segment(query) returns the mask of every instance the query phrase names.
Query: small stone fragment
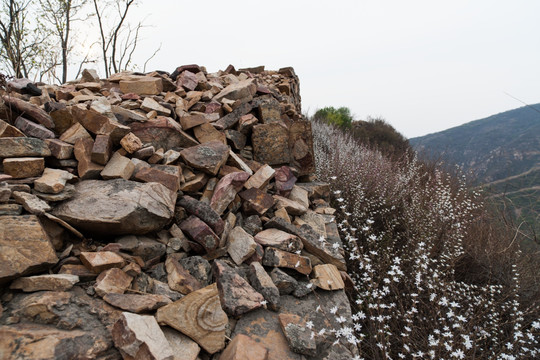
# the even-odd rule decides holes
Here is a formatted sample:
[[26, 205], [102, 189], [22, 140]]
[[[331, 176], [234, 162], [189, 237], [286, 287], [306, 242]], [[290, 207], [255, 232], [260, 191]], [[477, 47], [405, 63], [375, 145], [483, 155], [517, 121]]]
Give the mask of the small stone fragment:
[[96, 135], [96, 136], [92, 150], [91, 159], [93, 162], [102, 165], [107, 165], [108, 162], [111, 156], [112, 150], [112, 146], [113, 146], [111, 137], [108, 135]]
[[309, 210], [305, 206], [300, 203], [284, 197], [277, 195], [273, 195], [276, 205], [276, 207], [280, 208], [284, 208], [287, 212], [287, 213], [292, 215], [299, 216], [304, 214]]
[[165, 264], [168, 274], [167, 278], [169, 286], [171, 289], [179, 292], [185, 295], [202, 288], [202, 284], [185, 269], [178, 261], [173, 258], [169, 256], [166, 261]]
[[80, 257], [81, 262], [89, 269], [94, 272], [98, 274], [108, 269], [115, 268], [122, 268], [125, 264], [124, 259], [119, 255], [113, 252], [109, 251], [100, 251], [98, 252], [81, 252]]
[[146, 97], [141, 105], [141, 109], [147, 112], [156, 111], [158, 115], [162, 115], [167, 116], [171, 114], [171, 110], [162, 106], [156, 101], [150, 97]]
[[289, 166], [283, 166], [277, 170], [275, 174], [275, 185], [279, 195], [286, 197], [288, 197], [292, 190], [297, 180]]
[[163, 83], [161, 78], [153, 77], [142, 77], [132, 80], [121, 80], [119, 84], [120, 86], [120, 90], [125, 94], [132, 93], [140, 95], [156, 95], [160, 94], [163, 90]]
[[99, 178], [100, 174], [104, 167], [91, 161], [92, 148], [94, 143], [93, 139], [89, 136], [88, 138], [84, 137], [76, 140], [74, 147], [74, 153], [75, 157], [78, 161], [77, 171], [80, 178], [84, 180], [89, 179], [94, 179]]
[[174, 329], [164, 326], [163, 325], [162, 330], [170, 345], [173, 351], [174, 355], [174, 360], [197, 360], [200, 350], [200, 346], [194, 341], [180, 332]]
[[278, 268], [274, 268], [270, 273], [270, 276], [273, 282], [279, 291], [280, 295], [287, 295], [293, 293], [297, 287], [298, 283], [296, 279], [286, 273], [282, 270]]
[[268, 266], [283, 267], [293, 269], [305, 275], [309, 275], [312, 270], [311, 262], [309, 258], [270, 247], [265, 248], [265, 254], [263, 260], [263, 265]]
[[172, 302], [168, 297], [163, 295], [143, 294], [126, 294], [108, 293], [102, 299], [111, 305], [112, 305], [126, 311], [139, 314], [139, 313], [150, 312], [158, 309]]
[[220, 303], [217, 286], [215, 283], [202, 289], [193, 292], [187, 295], [183, 298], [173, 303], [158, 309], [156, 316], [158, 323], [169, 325], [193, 339], [206, 351], [211, 354], [221, 351], [225, 346], [225, 330], [228, 323], [228, 319], [226, 314], [222, 309]]
[[197, 217], [193, 215], [191, 215], [179, 225], [181, 230], [185, 233], [192, 239], [204, 247], [207, 252], [214, 250], [219, 246], [219, 238], [212, 230], [209, 226]]
[[102, 178], [106, 180], [113, 179], [122, 178], [128, 181], [131, 177], [136, 166], [132, 163], [128, 157], [122, 156], [119, 152], [115, 152], [112, 157], [104, 168], [100, 173]]
[[45, 168], [42, 176], [34, 181], [34, 189], [39, 192], [44, 193], [53, 194], [57, 194], [64, 190], [67, 181], [71, 180], [76, 177], [72, 174], [66, 171], [58, 169]]
[[0, 137], [0, 158], [29, 157], [43, 157], [52, 155], [46, 144], [46, 142], [40, 139], [24, 137]]
[[221, 306], [227, 314], [236, 317], [260, 307], [263, 305], [264, 298], [261, 294], [254, 290], [248, 282], [244, 279], [233, 269], [220, 260], [214, 260], [213, 269], [218, 289]]
[[44, 201], [40, 199], [35, 195], [25, 192], [13, 191], [12, 196], [19, 204], [23, 206], [25, 210], [32, 214], [40, 215], [51, 210], [52, 209], [50, 205]]
[[275, 309], [279, 303], [280, 295], [279, 289], [275, 285], [270, 276], [259, 262], [251, 262], [248, 274], [248, 278], [250, 283], [254, 288], [256, 290], [263, 295], [266, 301]]
[[245, 182], [249, 178], [249, 174], [245, 172], [234, 172], [224, 176], [217, 184], [214, 191], [210, 204], [211, 208], [215, 210], [217, 214], [221, 215], [233, 200], [238, 192], [242, 187]]
[[260, 168], [257, 172], [248, 179], [244, 185], [246, 189], [256, 188], [261, 190], [265, 188], [273, 177], [274, 177], [275, 171], [273, 168], [266, 164]]
[[199, 201], [189, 196], [186, 195], [179, 199], [177, 203], [185, 209], [189, 213], [196, 216], [202, 220], [212, 228], [212, 229], [218, 236], [222, 234], [224, 229], [224, 222], [221, 218], [218, 213], [207, 204]]
[[168, 342], [160, 328], [156, 320], [153, 316], [148, 316], [138, 315], [127, 312], [123, 312], [121, 317], [114, 325], [111, 332], [114, 343], [125, 359], [174, 360], [174, 354]]
[[73, 155], [74, 146], [58, 139], [46, 139], [45, 141], [51, 153], [55, 158], [60, 160], [71, 159]]
[[313, 268], [312, 278], [314, 278], [313, 283], [318, 287], [325, 290], [339, 290], [345, 287], [342, 277], [337, 267], [331, 264], [325, 264], [323, 265], [318, 265]]
[[91, 136], [88, 132], [81, 124], [77, 122], [69, 128], [60, 136], [60, 140], [70, 144], [75, 145], [76, 141], [79, 139], [88, 139], [92, 140]]
[[141, 149], [143, 145], [142, 141], [135, 135], [131, 132], [130, 132], [120, 140], [120, 144], [128, 153], [132, 154]]
[[97, 277], [95, 286], [94, 287], [97, 294], [102, 297], [109, 293], [118, 293], [123, 294], [130, 286], [133, 279], [132, 277], [128, 275], [120, 269], [116, 268], [112, 268], [103, 272]]
[[234, 262], [238, 265], [242, 264], [245, 261], [252, 256], [256, 249], [256, 243], [252, 236], [247, 233], [243, 228], [239, 227], [235, 227], [230, 231], [228, 239], [228, 245], [227, 250]]
[[182, 150], [180, 154], [183, 160], [189, 165], [197, 169], [199, 169], [213, 176], [217, 175], [221, 166], [225, 164], [229, 155], [229, 147], [219, 142], [213, 141], [207, 143], [195, 146]]
[[271, 208], [274, 204], [274, 198], [270, 195], [256, 188], [252, 188], [241, 192], [238, 194], [243, 201], [243, 208], [246, 214], [255, 214], [262, 215]]
[[277, 248], [284, 251], [295, 252], [302, 249], [303, 245], [300, 239], [296, 236], [280, 230], [276, 229], [266, 229], [256, 234], [254, 238], [256, 242], [264, 246], [268, 246]]
[[42, 158], [20, 157], [22, 158], [7, 158], [3, 160], [4, 173], [11, 176], [16, 179], [35, 177], [39, 176], [43, 173], [44, 169], [44, 159]]

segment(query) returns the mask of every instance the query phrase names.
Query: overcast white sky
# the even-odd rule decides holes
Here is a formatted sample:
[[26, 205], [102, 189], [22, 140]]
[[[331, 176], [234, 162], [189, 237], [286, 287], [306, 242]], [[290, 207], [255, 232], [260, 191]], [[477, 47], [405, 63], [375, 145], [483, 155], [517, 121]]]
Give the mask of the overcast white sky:
[[130, 19], [147, 16], [145, 23], [154, 27], [145, 29], [137, 63], [141, 64], [161, 42], [163, 48], [148, 65], [147, 70], [161, 69], [171, 72], [179, 65], [194, 63], [206, 66], [211, 73], [232, 64], [238, 68], [263, 65], [269, 70], [292, 65], [300, 77], [303, 111], [313, 113], [316, 109], [327, 106], [345, 106], [350, 108], [356, 119], [381, 116], [408, 138], [442, 130], [523, 105], [503, 92], [509, 93], [528, 103], [540, 103], [540, 1], [536, 0], [336, 0], [332, 1], [284, 0], [263, 1], [233, 0], [193, 1], [175, 0], [143, 0]]

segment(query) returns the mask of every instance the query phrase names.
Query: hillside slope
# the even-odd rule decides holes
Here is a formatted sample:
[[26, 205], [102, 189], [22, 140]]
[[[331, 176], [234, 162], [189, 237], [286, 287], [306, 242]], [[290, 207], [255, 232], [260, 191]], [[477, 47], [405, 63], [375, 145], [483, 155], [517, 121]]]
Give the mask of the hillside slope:
[[440, 132], [410, 139], [411, 145], [420, 153], [432, 158], [440, 159], [450, 164], [458, 164], [465, 172], [470, 174], [478, 185], [482, 185], [496, 202], [514, 215], [517, 223], [524, 221], [537, 237], [540, 231], [540, 195], [540, 121], [540, 103], [501, 113]]

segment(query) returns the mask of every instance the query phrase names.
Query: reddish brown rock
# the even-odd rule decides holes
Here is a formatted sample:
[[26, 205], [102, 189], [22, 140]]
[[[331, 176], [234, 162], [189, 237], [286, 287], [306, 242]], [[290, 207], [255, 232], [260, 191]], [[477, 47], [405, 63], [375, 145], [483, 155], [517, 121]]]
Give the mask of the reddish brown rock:
[[45, 141], [49, 149], [50, 149], [51, 155], [60, 160], [69, 159], [73, 157], [73, 152], [74, 148], [73, 145], [58, 139], [46, 139]]
[[141, 149], [143, 145], [142, 141], [135, 135], [134, 134], [130, 132], [120, 140], [120, 144], [128, 153], [132, 154]]
[[75, 275], [79, 277], [81, 281], [89, 281], [95, 279], [97, 276], [97, 274], [88, 269], [86, 266], [77, 264], [64, 264], [59, 270], [58, 274]]
[[184, 70], [177, 79], [177, 86], [182, 87], [187, 91], [194, 91], [198, 84], [198, 79], [196, 75], [192, 72], [188, 70]]
[[268, 350], [262, 345], [247, 336], [242, 334], [237, 334], [228, 345], [221, 355], [219, 360], [267, 360]]
[[291, 215], [298, 216], [305, 214], [308, 210], [305, 206], [300, 203], [284, 197], [277, 195], [273, 195], [276, 205], [277, 208], [284, 208], [287, 212], [287, 213]]
[[259, 262], [252, 262], [249, 269], [248, 276], [249, 281], [255, 290], [262, 294], [266, 301], [275, 309], [279, 303], [280, 295], [279, 289], [275, 285], [270, 276]]
[[170, 288], [183, 294], [188, 294], [192, 292], [200, 289], [203, 287], [200, 281], [199, 281], [188, 272], [178, 261], [171, 257], [168, 257], [165, 263], [165, 266], [168, 274], [167, 278], [168, 282]]
[[255, 214], [262, 215], [271, 208], [274, 204], [274, 200], [272, 196], [256, 188], [253, 188], [243, 191], [238, 194], [243, 201], [243, 207], [244, 211], [248, 214]]
[[280, 230], [271, 228], [262, 231], [256, 234], [254, 238], [256, 242], [264, 246], [268, 246], [291, 252], [295, 252], [302, 249], [303, 245], [300, 239], [296, 236]]
[[11, 176], [16, 179], [41, 176], [44, 170], [44, 158], [38, 158], [24, 157], [22, 158], [7, 158], [3, 160], [3, 165], [4, 173]]
[[309, 258], [299, 255], [274, 248], [268, 246], [265, 250], [265, 254], [263, 260], [263, 265], [267, 266], [271, 266], [288, 268], [293, 269], [305, 275], [309, 275], [312, 270], [311, 262]]
[[174, 360], [174, 354], [168, 342], [154, 317], [133, 314], [128, 312], [123, 312], [121, 317], [114, 325], [111, 332], [115, 346], [119, 349], [125, 359]]
[[80, 182], [76, 185], [76, 191], [74, 197], [63, 202], [54, 209], [54, 214], [71, 225], [92, 233], [105, 234], [143, 234], [160, 229], [171, 220], [174, 215], [176, 193], [157, 183], [141, 183], [120, 179], [104, 181], [92, 180]]
[[138, 77], [131, 80], [121, 80], [119, 83], [120, 89], [124, 94], [133, 93], [139, 95], [156, 95], [160, 94], [163, 90], [163, 83], [161, 78], [153, 77]]
[[225, 330], [228, 323], [228, 319], [226, 314], [222, 309], [220, 305], [219, 295], [216, 283], [209, 286], [191, 293], [179, 300], [163, 307], [158, 310], [156, 316], [158, 322], [172, 327], [193, 339], [205, 350], [211, 354], [221, 351], [225, 346]]
[[2, 95], [1, 97], [6, 104], [16, 108], [18, 111], [33, 120], [49, 129], [54, 129], [54, 123], [49, 115], [44, 110], [37, 106], [31, 103], [15, 97], [7, 95]]
[[254, 160], [271, 165], [286, 164], [290, 162], [289, 139], [289, 131], [282, 123], [270, 123], [268, 124], [261, 124], [253, 126], [252, 140], [254, 155]]
[[207, 252], [214, 250], [219, 246], [219, 238], [206, 223], [201, 220], [197, 217], [193, 215], [190, 216], [180, 224], [180, 229], [185, 233], [192, 239], [204, 247]]
[[12, 194], [13, 199], [19, 204], [23, 206], [25, 210], [32, 214], [36, 215], [40, 215], [51, 210], [51, 206], [46, 202], [38, 198], [36, 195], [24, 192], [14, 191]]
[[290, 132], [289, 139], [291, 158], [290, 156], [291, 166], [294, 166], [298, 171], [300, 176], [312, 174], [315, 172], [315, 157], [313, 149], [313, 141], [311, 125], [310, 121], [294, 121], [291, 125], [289, 131]]
[[238, 266], [248, 259], [253, 255], [256, 249], [257, 245], [255, 241], [251, 235], [246, 232], [243, 228], [239, 227], [234, 227], [230, 232], [228, 238], [228, 245], [227, 250], [229, 254], [233, 260]]
[[338, 271], [337, 267], [331, 264], [326, 264], [322, 265], [318, 265], [313, 268], [313, 272], [312, 277], [314, 278], [313, 283], [318, 287], [325, 290], [337, 290], [344, 289], [345, 285], [339, 270]]
[[21, 116], [19, 116], [16, 120], [14, 125], [23, 132], [27, 136], [36, 138], [43, 139], [55, 138], [55, 133], [43, 126], [35, 123]]
[[94, 179], [99, 178], [100, 174], [104, 167], [91, 161], [91, 156], [94, 142], [90, 136], [88, 136], [76, 140], [74, 147], [74, 153], [75, 157], [78, 161], [78, 166], [77, 168], [79, 177], [84, 180], [89, 179]]
[[248, 179], [244, 185], [246, 189], [255, 188], [262, 190], [266, 187], [275, 174], [275, 170], [271, 167], [269, 165], [265, 164], [254, 174]]
[[58, 169], [45, 168], [42, 176], [34, 181], [34, 189], [39, 192], [51, 194], [57, 194], [61, 192], [65, 188], [67, 181], [71, 180], [75, 178], [72, 174], [66, 171]]
[[226, 138], [225, 134], [217, 130], [215, 127], [208, 123], [204, 123], [194, 128], [194, 134], [197, 139], [201, 144], [213, 141], [217, 141], [226, 144]]
[[312, 227], [307, 224], [304, 224], [299, 227], [293, 225], [280, 218], [274, 217], [264, 225], [267, 228], [276, 228], [288, 232], [297, 236], [301, 239], [305, 250], [314, 255], [326, 263], [335, 265], [340, 270], [346, 270], [345, 260], [340, 246], [335, 247], [329, 243], [326, 239], [320, 236]]
[[280, 327], [278, 315], [274, 312], [263, 309], [259, 309], [246, 314], [240, 318], [236, 325], [232, 336], [234, 338], [240, 334], [248, 336], [257, 342], [267, 348], [268, 352], [267, 360], [302, 360], [306, 358], [299, 354], [294, 353], [289, 347], [289, 345]]
[[111, 137], [108, 135], [97, 135], [95, 139], [94, 144], [92, 149], [91, 160], [95, 163], [102, 165], [107, 165], [112, 153], [112, 148], [113, 146]]
[[94, 287], [97, 294], [102, 297], [109, 293], [118, 293], [123, 294], [130, 286], [133, 278], [121, 270], [117, 268], [112, 268], [103, 272], [97, 277], [96, 282]]
[[211, 200], [210, 205], [216, 212], [220, 216], [234, 199], [239, 190], [241, 190], [244, 184], [249, 177], [249, 174], [245, 172], [233, 172], [233, 173], [226, 175], [218, 182], [216, 186]]
[[281, 196], [288, 197], [292, 190], [297, 180], [291, 170], [289, 166], [283, 166], [276, 171], [275, 176], [276, 189]]
[[221, 306], [225, 312], [229, 315], [236, 317], [263, 306], [264, 297], [250, 286], [248, 282], [244, 279], [233, 269], [220, 260], [215, 260], [213, 266], [213, 270], [219, 292]]
[[98, 274], [108, 269], [115, 268], [122, 268], [125, 264], [124, 259], [119, 255], [113, 252], [109, 251], [100, 251], [98, 252], [81, 252], [80, 257], [81, 262], [89, 269], [94, 272]]
[[172, 302], [168, 297], [163, 295], [143, 294], [128, 294], [108, 293], [102, 299], [113, 306], [120, 308], [120, 309], [134, 313], [141, 313], [150, 312], [158, 309]]
[[85, 138], [93, 141], [90, 134], [88, 132], [81, 124], [77, 122], [72, 126], [69, 128], [64, 132], [62, 134], [59, 139], [65, 142], [70, 144], [75, 145], [78, 139], [83, 139]]
[[178, 175], [174, 175], [158, 169], [149, 167], [147, 168], [142, 168], [136, 172], [133, 176], [134, 179], [139, 181], [146, 182], [154, 182], [159, 183], [163, 185], [169, 189], [174, 192], [178, 192], [180, 185], [180, 180]]
[[122, 156], [119, 152], [115, 152], [112, 157], [107, 164], [100, 173], [101, 177], [106, 180], [122, 178], [128, 181], [131, 177], [136, 166], [132, 163], [128, 157]]
[[225, 164], [229, 155], [229, 147], [221, 143], [213, 141], [211, 142], [191, 147], [181, 151], [181, 157], [187, 164], [206, 173], [214, 176], [218, 173], [221, 166]]
[[25, 136], [20, 130], [4, 121], [5, 120], [0, 120], [0, 138], [11, 137], [25, 137]]
[[112, 120], [108, 117], [93, 109], [86, 109], [82, 106], [78, 105], [72, 107], [72, 112], [82, 126], [87, 130], [96, 135], [109, 135], [115, 144], [119, 143], [120, 139], [126, 135], [131, 129], [115, 120]]
[[258, 107], [258, 114], [260, 119], [262, 123], [273, 123], [281, 121], [281, 108], [279, 103], [276, 99], [272, 97], [268, 97], [265, 101], [262, 101]]
[[[49, 113], [55, 125], [54, 130], [57, 135], [61, 135], [68, 129], [76, 123], [77, 123], [76, 119], [74, 118], [71, 112], [71, 107], [66, 107], [64, 106], [52, 111]], [[55, 104], [60, 104], [59, 102]]]
[[239, 119], [243, 116], [249, 113], [252, 109], [251, 103], [244, 103], [238, 107], [228, 114], [224, 116], [214, 123], [215, 127], [220, 130], [225, 130], [231, 128], [238, 123]]
[[224, 230], [224, 222], [221, 218], [218, 213], [207, 204], [199, 201], [189, 196], [186, 195], [179, 199], [177, 203], [185, 209], [189, 213], [196, 216], [202, 220], [212, 228], [212, 229], [218, 236], [222, 234]]
[[0, 137], [0, 158], [30, 157], [37, 156], [50, 156], [51, 152], [44, 141], [40, 139], [21, 137]]
[[180, 117], [180, 123], [182, 127], [183, 130], [187, 130], [195, 127], [205, 123], [208, 123], [209, 121], [204, 115], [200, 114], [195, 114], [197, 115], [187, 115]]
[[161, 148], [165, 149], [178, 148], [184, 148], [194, 146], [198, 144], [197, 140], [196, 140], [182, 130], [181, 126], [171, 118], [165, 117], [157, 117], [157, 118], [140, 123], [136, 122], [130, 124], [131, 132], [139, 138], [143, 143], [152, 145], [157, 149]]
[[215, 100], [220, 101], [225, 98], [231, 100], [236, 100], [253, 97], [256, 92], [256, 86], [252, 78], [247, 80], [241, 81], [231, 84], [225, 88], [218, 94], [214, 98]]
[[33, 215], [27, 215], [23, 216], [0, 216], [0, 246], [2, 250], [0, 253], [0, 283], [2, 283], [21, 276], [31, 274], [45, 270], [55, 264], [58, 260], [54, 250], [48, 238], [37, 217]]

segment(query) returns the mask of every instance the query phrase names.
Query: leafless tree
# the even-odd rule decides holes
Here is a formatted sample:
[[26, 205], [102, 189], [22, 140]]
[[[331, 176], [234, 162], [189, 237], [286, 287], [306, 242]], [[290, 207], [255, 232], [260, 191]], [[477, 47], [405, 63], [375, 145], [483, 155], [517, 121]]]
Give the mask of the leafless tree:
[[140, 37], [140, 32], [143, 27], [142, 21], [137, 22], [134, 26], [127, 21], [129, 10], [136, 5], [136, 0], [105, 1], [93, 0], [94, 8], [100, 33], [100, 40], [102, 56], [106, 76], [126, 69], [131, 65], [133, 56], [138, 44]]
[[16, 77], [28, 77], [32, 70], [40, 65], [40, 58], [43, 54], [44, 46], [47, 40], [38, 27], [32, 28], [28, 19], [33, 0], [2, 0], [0, 4], [0, 58], [3, 64], [0, 65], [4, 70]]

